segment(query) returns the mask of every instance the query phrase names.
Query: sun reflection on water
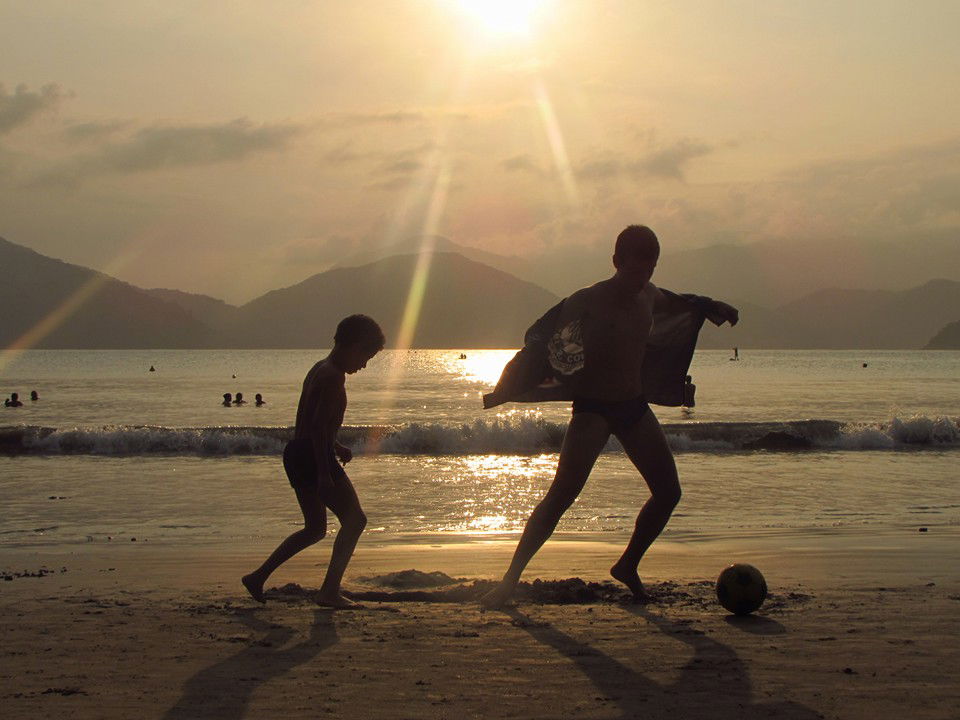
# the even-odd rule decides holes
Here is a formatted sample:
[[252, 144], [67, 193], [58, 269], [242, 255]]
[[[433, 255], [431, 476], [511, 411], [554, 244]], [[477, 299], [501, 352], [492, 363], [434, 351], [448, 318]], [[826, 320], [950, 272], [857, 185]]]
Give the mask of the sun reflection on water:
[[462, 381], [480, 383], [492, 389], [499, 378], [504, 367], [517, 351], [515, 350], [474, 350], [458, 355], [453, 355], [445, 361], [447, 369], [452, 375], [459, 376]]
[[522, 531], [524, 523], [543, 494], [546, 482], [555, 469], [556, 457], [553, 453], [535, 456], [474, 455], [458, 458], [459, 470], [446, 480], [458, 486], [459, 496], [448, 510], [448, 521], [441, 531], [466, 534], [508, 534]]

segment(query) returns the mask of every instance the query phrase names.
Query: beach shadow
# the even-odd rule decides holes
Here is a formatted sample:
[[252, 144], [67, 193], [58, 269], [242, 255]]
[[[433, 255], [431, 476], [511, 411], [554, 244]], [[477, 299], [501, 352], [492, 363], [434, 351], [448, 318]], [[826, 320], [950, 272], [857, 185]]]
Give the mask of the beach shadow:
[[742, 616], [734, 615], [728, 615], [724, 619], [728, 624], [741, 630], [758, 635], [778, 635], [786, 633], [786, 628], [780, 623], [770, 618], [761, 616], [749, 615]]
[[[515, 609], [503, 610], [512, 618], [514, 625], [524, 630], [540, 643], [550, 646], [572, 661], [602, 695], [601, 701], [615, 703], [620, 708], [622, 718], [641, 718], [652, 720], [676, 720], [689, 717], [709, 717], [719, 720], [771, 716], [788, 720], [819, 720], [820, 714], [801, 704], [790, 701], [755, 703], [752, 698], [752, 687], [746, 665], [730, 647], [718, 642], [688, 624], [673, 621], [639, 606], [623, 606], [631, 613], [637, 615], [662, 632], [691, 645], [695, 655], [680, 669], [680, 677], [673, 683], [660, 683], [616, 659], [546, 623], [535, 621]], [[675, 666], [671, 657], [663, 657], [663, 664]]]
[[264, 621], [256, 616], [257, 609], [237, 612], [237, 618], [261, 637], [243, 639], [244, 646], [239, 652], [202, 669], [184, 683], [181, 697], [163, 716], [164, 720], [181, 720], [200, 718], [226, 718], [235, 719], [244, 717], [251, 695], [258, 686], [272, 679], [283, 675], [314, 658], [339, 640], [333, 618], [333, 613], [325, 609], [315, 609], [309, 637], [290, 647], [283, 647], [298, 634], [296, 629]]

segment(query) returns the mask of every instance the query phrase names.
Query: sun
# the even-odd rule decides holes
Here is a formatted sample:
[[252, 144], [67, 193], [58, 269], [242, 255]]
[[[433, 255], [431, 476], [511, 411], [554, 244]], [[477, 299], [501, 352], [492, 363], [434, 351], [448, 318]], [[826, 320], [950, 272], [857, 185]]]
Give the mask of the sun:
[[521, 36], [530, 34], [532, 22], [539, 9], [544, 4], [544, 0], [458, 0], [458, 4], [467, 15], [489, 34], [495, 36]]

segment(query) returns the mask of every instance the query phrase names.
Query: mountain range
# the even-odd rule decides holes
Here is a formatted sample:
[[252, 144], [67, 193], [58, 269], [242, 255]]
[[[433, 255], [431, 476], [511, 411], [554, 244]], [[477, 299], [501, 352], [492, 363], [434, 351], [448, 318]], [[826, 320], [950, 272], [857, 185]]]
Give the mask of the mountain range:
[[[772, 240], [742, 244], [717, 244], [689, 250], [672, 250], [669, 242], [664, 240], [662, 254], [656, 271], [655, 282], [663, 287], [687, 289], [734, 303], [776, 308], [826, 289], [905, 290], [919, 286], [934, 278], [944, 278], [960, 282], [960, 232], [944, 230], [914, 237], [910, 240], [847, 238], [832, 240]], [[544, 255], [531, 264], [529, 271], [515, 273], [562, 295], [612, 272], [610, 252], [584, 250], [581, 256], [573, 259], [559, 252], [553, 257]]]
[[[471, 259], [456, 243], [437, 238], [430, 259], [416, 252], [417, 243], [395, 247], [396, 254], [363, 254], [287, 288], [271, 291], [239, 307], [215, 298], [168, 289], [142, 289], [90, 269], [49, 258], [0, 238], [0, 263], [5, 281], [0, 285], [0, 347], [79, 348], [296, 348], [329, 347], [338, 319], [359, 311], [379, 319], [391, 345], [397, 341], [406, 314], [417, 319], [409, 324], [411, 347], [517, 347], [527, 326], [559, 299], [553, 292], [515, 275], [532, 267], [519, 259], [473, 251]], [[704, 326], [700, 347], [835, 348], [935, 348], [960, 346], [960, 282], [948, 279], [932, 280], [901, 290], [819, 289], [769, 306], [726, 293], [705, 269], [719, 265], [729, 246], [719, 246], [683, 257], [665, 256], [656, 278], [658, 284], [680, 292], [693, 291], [733, 300], [740, 307], [742, 322], [736, 328]], [[685, 268], [698, 264], [702, 273], [692, 274], [660, 272], [670, 266]], [[766, 281], [760, 278], [744, 296], [751, 298]], [[792, 294], [771, 292], [771, 299]], [[753, 273], [766, 272], [754, 264]]]
[[947, 325], [940, 330], [930, 341], [924, 349], [960, 349], [960, 319]]

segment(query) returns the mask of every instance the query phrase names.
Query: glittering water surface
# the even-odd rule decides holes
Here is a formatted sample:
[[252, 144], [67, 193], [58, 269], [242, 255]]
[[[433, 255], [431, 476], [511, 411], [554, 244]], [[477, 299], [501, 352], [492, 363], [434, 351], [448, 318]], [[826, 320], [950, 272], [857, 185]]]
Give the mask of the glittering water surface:
[[[213, 459], [189, 457], [103, 458], [82, 456], [58, 458], [24, 457], [8, 460], [0, 485], [5, 507], [0, 522], [0, 546], [97, 542], [135, 538], [155, 543], [275, 540], [301, 521], [296, 502], [276, 457], [233, 457]], [[903, 528], [915, 533], [919, 526], [954, 527], [960, 526], [957, 451], [899, 452], [870, 451], [852, 456], [843, 452], [795, 454], [744, 453], [728, 454], [684, 454], [677, 459], [685, 494], [665, 537], [747, 533], [763, 529]], [[556, 454], [532, 456], [386, 456], [358, 458], [347, 467], [370, 520], [368, 534], [383, 539], [399, 539], [494, 536], [518, 532], [554, 476]], [[560, 522], [559, 533], [627, 537], [637, 511], [648, 495], [641, 479], [621, 454], [602, 455], [581, 497]]]
[[[207, 350], [203, 351], [29, 351], [13, 357], [0, 355], [0, 393], [19, 392], [24, 400], [35, 389], [42, 399], [15, 411], [4, 409], [0, 423], [71, 425], [139, 424], [177, 427], [223, 425], [291, 425], [304, 374], [324, 351]], [[739, 362], [731, 362], [727, 351], [699, 351], [690, 369], [697, 387], [697, 409], [691, 417], [674, 408], [657, 409], [661, 421], [757, 421], [826, 418], [844, 421], [888, 420], [895, 415], [960, 415], [960, 351], [744, 351]], [[366, 370], [348, 378], [349, 406], [346, 422], [356, 424], [423, 422], [463, 423], [492, 416], [481, 408], [480, 395], [492, 387], [513, 350], [465, 350], [437, 350], [387, 351], [373, 359]], [[568, 407], [547, 403], [538, 409], [549, 419], [560, 421], [568, 416]], [[222, 393], [242, 391], [248, 404], [241, 407], [221, 407]], [[269, 403], [257, 409], [252, 403], [255, 393], [262, 393]], [[499, 409], [506, 412], [528, 409], [513, 404]]]
[[[800, 531], [821, 528], [956, 528], [960, 522], [960, 452], [950, 435], [960, 414], [960, 352], [745, 352], [736, 363], [724, 351], [698, 352], [692, 368], [699, 402], [692, 416], [672, 408], [655, 410], [663, 423], [783, 422], [815, 417], [865, 425], [843, 436], [850, 443], [799, 452], [745, 452], [707, 443], [676, 455], [685, 494], [665, 537], [686, 538], [769, 529]], [[517, 533], [553, 477], [557, 453], [531, 448], [518, 455], [502, 438], [535, 425], [510, 425], [510, 418], [535, 417], [561, 427], [570, 414], [565, 405], [505, 406], [494, 412], [480, 409], [480, 394], [492, 387], [510, 351], [444, 350], [381, 353], [363, 372], [349, 378], [347, 424], [389, 424], [408, 428], [388, 454], [361, 454], [348, 468], [370, 520], [369, 537], [398, 540], [493, 537]], [[106, 456], [41, 454], [0, 458], [0, 547], [106, 542], [199, 543], [273, 542], [299, 522], [299, 513], [272, 440], [264, 445], [209, 456], [133, 450]], [[0, 392], [40, 392], [40, 402], [1, 411], [0, 424], [91, 429], [103, 443], [119, 442], [101, 426], [160, 425], [168, 435], [189, 427], [231, 426], [291, 426], [303, 374], [322, 353], [293, 351], [33, 351], [0, 362]], [[583, 495], [563, 519], [558, 530], [570, 536], [626, 537], [648, 492], [631, 464], [615, 448], [601, 456]], [[412, 423], [436, 425], [427, 435], [441, 446], [446, 427], [458, 442], [443, 452], [412, 452], [419, 431]], [[241, 407], [220, 407], [221, 393], [241, 391], [251, 403]], [[937, 441], [914, 446], [911, 440], [939, 426]], [[463, 441], [478, 421], [488, 436], [475, 443]], [[269, 403], [258, 409], [251, 402], [258, 391]], [[491, 426], [496, 417], [509, 422], [500, 429]]]

